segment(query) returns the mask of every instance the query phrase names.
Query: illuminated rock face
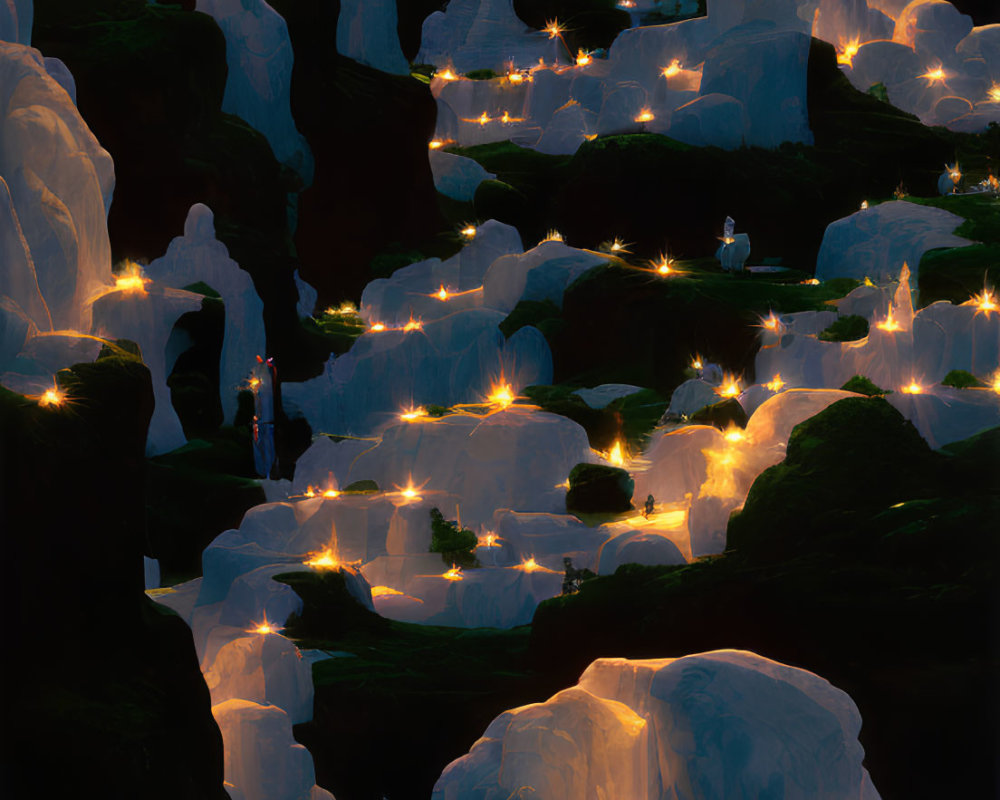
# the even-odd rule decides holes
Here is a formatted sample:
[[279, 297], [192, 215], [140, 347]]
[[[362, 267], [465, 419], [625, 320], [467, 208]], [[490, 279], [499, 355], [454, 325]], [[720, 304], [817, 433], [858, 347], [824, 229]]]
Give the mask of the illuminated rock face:
[[251, 276], [230, 258], [226, 247], [216, 239], [213, 213], [206, 205], [197, 202], [188, 212], [183, 235], [172, 240], [165, 255], [149, 264], [145, 271], [149, 278], [166, 286], [179, 289], [201, 281], [220, 294], [225, 305], [225, 325], [220, 364], [220, 393], [225, 422], [231, 424], [236, 414], [238, 393], [243, 386], [257, 355], [265, 355], [266, 343], [263, 319], [263, 303], [257, 294]]
[[400, 48], [397, 30], [398, 17], [395, 0], [342, 0], [337, 25], [336, 47], [339, 53], [361, 63], [389, 73], [403, 75], [409, 74], [409, 65]]
[[88, 129], [66, 91], [49, 75], [39, 52], [21, 45], [0, 42], [0, 106], [4, 109], [0, 127], [0, 248], [5, 264], [0, 280], [0, 295], [8, 298], [41, 330], [66, 329], [90, 331], [91, 319], [89, 297], [111, 282], [111, 258], [106, 219], [115, 177], [111, 158]]
[[296, 128], [290, 109], [290, 88], [294, 56], [285, 20], [264, 0], [198, 0], [196, 9], [213, 17], [225, 35], [228, 73], [222, 110], [240, 117], [266, 137], [278, 161], [293, 169], [307, 185], [312, 182], [313, 160], [308, 144]]
[[876, 800], [879, 796], [862, 764], [863, 750], [857, 739], [862, 720], [850, 697], [813, 673], [785, 666], [745, 651], [717, 651], [678, 658], [639, 661], [611, 658], [593, 661], [576, 686], [558, 693], [547, 701], [504, 712], [491, 723], [469, 753], [448, 765], [434, 787], [434, 800], [502, 800], [529, 786], [549, 800], [607, 797], [626, 797], [645, 800], [667, 797], [697, 797], [706, 800], [773, 796], [793, 800]]
[[902, 201], [891, 201], [857, 212], [827, 225], [817, 259], [816, 278], [823, 281], [836, 277], [869, 278], [876, 283], [884, 283], [896, 278], [904, 261], [915, 268], [924, 253], [934, 248], [961, 247], [972, 243], [951, 233], [964, 221], [961, 217], [944, 210]]

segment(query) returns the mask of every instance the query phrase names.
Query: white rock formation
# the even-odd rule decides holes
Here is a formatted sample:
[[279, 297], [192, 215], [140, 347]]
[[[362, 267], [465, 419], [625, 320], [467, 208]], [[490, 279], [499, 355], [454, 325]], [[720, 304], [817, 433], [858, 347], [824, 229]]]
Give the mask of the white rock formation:
[[201, 281], [220, 294], [225, 305], [225, 324], [220, 366], [220, 394], [225, 422], [231, 424], [236, 414], [239, 390], [243, 387], [257, 355], [265, 356], [266, 342], [263, 319], [263, 303], [257, 294], [251, 276], [229, 257], [227, 248], [215, 238], [214, 215], [206, 205], [197, 202], [188, 212], [183, 235], [172, 240], [165, 255], [149, 264], [145, 274], [163, 285], [179, 289]]
[[429, 150], [429, 160], [436, 190], [459, 202], [471, 202], [480, 183], [485, 180], [496, 178], [494, 174], [488, 172], [473, 159], [439, 150]]
[[401, 75], [409, 75], [409, 65], [401, 50], [397, 30], [398, 17], [395, 0], [341, 0], [339, 17], [337, 23], [336, 46], [340, 54], [384, 72]]
[[631, 660], [619, 658], [598, 659], [587, 668], [577, 686], [562, 691], [545, 701], [504, 712], [491, 723], [469, 753], [448, 765], [434, 787], [433, 800], [504, 800], [529, 787], [548, 800], [613, 797], [653, 800], [664, 797], [698, 797], [707, 800], [775, 795], [791, 800], [877, 800], [878, 794], [862, 764], [863, 750], [857, 739], [862, 719], [850, 697], [815, 674], [774, 662], [747, 651], [724, 650], [670, 659]]

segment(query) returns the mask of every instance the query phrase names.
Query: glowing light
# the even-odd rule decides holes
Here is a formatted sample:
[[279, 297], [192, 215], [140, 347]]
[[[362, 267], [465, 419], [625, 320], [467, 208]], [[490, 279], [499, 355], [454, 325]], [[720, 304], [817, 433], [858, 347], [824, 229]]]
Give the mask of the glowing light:
[[409, 422], [428, 417], [426, 410], [421, 406], [416, 408], [410, 407], [399, 414], [399, 419], [403, 421]]
[[617, 5], [619, 8], [626, 9], [631, 9], [636, 7], [636, 0], [618, 0]]
[[558, 18], [546, 22], [545, 28], [543, 28], [543, 32], [548, 34], [549, 38], [553, 39], [561, 36], [565, 29], [559, 24]]
[[886, 318], [876, 324], [876, 327], [881, 330], [888, 332], [895, 332], [901, 330], [902, 328], [901, 324], [894, 318], [892, 305], [890, 304]]
[[971, 300], [976, 306], [976, 314], [982, 312], [989, 316], [990, 312], [1000, 310], [993, 292], [989, 288], [984, 288], [983, 292], [972, 297]]
[[145, 284], [150, 281], [142, 275], [142, 269], [140, 265], [134, 262], [128, 262], [124, 270], [117, 275], [114, 289], [128, 293], [140, 293], [145, 294]]
[[919, 77], [927, 79], [931, 85], [939, 81], [944, 81], [946, 77], [946, 73], [941, 66], [939, 66], [928, 70], [928, 72], [922, 75], [918, 76]]
[[530, 573], [542, 568], [535, 560], [533, 556], [531, 556], [526, 560], [522, 561], [518, 568]]
[[332, 489], [327, 489], [322, 492], [322, 496], [325, 498], [334, 498], [339, 497], [340, 493], [338, 490], [330, 488]]
[[863, 285], [867, 287], [874, 287], [875, 285], [868, 276], [866, 276], [863, 281]]
[[859, 41], [856, 37], [845, 44], [842, 43], [842, 49], [837, 51], [837, 62], [852, 68], [852, 60], [859, 50]]
[[651, 263], [654, 269], [659, 275], [670, 275], [673, 269], [674, 259], [665, 254], [660, 254], [658, 260]]
[[446, 81], [451, 81], [458, 80], [458, 76], [454, 72], [450, 67], [440, 72], [435, 72], [434, 76]]
[[413, 487], [411, 482], [405, 489], [401, 490], [401, 494], [408, 499], [412, 499], [417, 497], [417, 491], [415, 487]]
[[421, 320], [417, 319], [416, 320], [411, 316], [409, 320], [403, 327], [403, 332], [410, 332], [422, 329], [422, 324]]
[[640, 112], [634, 119], [635, 122], [640, 123], [644, 123], [652, 121], [656, 118], [648, 107], [644, 107]]
[[476, 227], [472, 225], [468, 225], [459, 232], [465, 239], [470, 240], [474, 239], [477, 233]]
[[590, 55], [583, 50], [579, 49], [576, 58], [576, 66], [585, 66], [591, 63], [592, 59]]
[[431, 140], [428, 144], [429, 149], [441, 149], [444, 145], [444, 140]]
[[245, 632], [260, 634], [260, 635], [275, 634], [279, 632], [280, 628], [268, 621], [265, 614], [262, 622], [258, 623], [251, 623], [252, 627]]
[[322, 551], [308, 554], [312, 557], [302, 563], [307, 566], [317, 569], [326, 570], [339, 569], [340, 563], [334, 555], [331, 548], [327, 548]]
[[491, 119], [486, 111], [483, 111], [480, 116], [476, 120], [480, 126], [484, 126], [489, 123]]
[[914, 380], [911, 380], [910, 384], [901, 388], [901, 392], [908, 394], [920, 394], [924, 391], [923, 387]]
[[248, 382], [248, 384], [252, 392], [253, 390], [255, 393], [261, 384], [261, 380], [256, 377], [251, 377]]
[[592, 141], [596, 139], [598, 134], [594, 133], [592, 134], [584, 134], [583, 138], [587, 141]]
[[1000, 84], [994, 82], [987, 91], [987, 95], [989, 102], [1000, 103]]
[[357, 313], [357, 307], [351, 302], [345, 301], [338, 307], [330, 307], [326, 309], [325, 313], [329, 315], [352, 315]]
[[453, 563], [452, 568], [444, 573], [443, 573], [441, 577], [450, 581], [459, 581], [463, 580], [462, 569]]
[[563, 242], [564, 240], [562, 235], [559, 231], [554, 229], [550, 229], [547, 233], [544, 239], [539, 243], [550, 242]]
[[802, 285], [820, 285], [820, 279], [812, 278], [802, 282]]
[[781, 324], [779, 318], [774, 315], [773, 311], [769, 313], [768, 317], [764, 319], [762, 323], [763, 327], [773, 332], [778, 332], [781, 328]]
[[866, 210], [870, 207], [867, 200], [863, 200], [860, 207], [861, 210]]
[[768, 390], [777, 394], [786, 384], [781, 377], [779, 372], [777, 373], [770, 382], [765, 385]]
[[443, 284], [439, 287], [439, 291], [435, 295], [439, 300], [444, 301], [448, 301], [449, 295]]
[[661, 73], [663, 77], [670, 78], [678, 74], [681, 70], [678, 59], [673, 59], [667, 67], [662, 68]]
[[730, 426], [724, 433], [724, 437], [727, 442], [736, 443], [743, 441], [745, 438], [745, 434], [743, 430], [734, 426]]
[[735, 398], [740, 394], [741, 390], [739, 383], [735, 376], [729, 375], [725, 375], [723, 379], [722, 385], [715, 389], [716, 393], [725, 398]]
[[620, 440], [615, 440], [615, 441], [611, 449], [606, 456], [608, 461], [615, 466], [623, 467], [625, 463], [625, 458]]
[[385, 331], [386, 327], [382, 322], [378, 322], [371, 325], [371, 330], [375, 332]]
[[957, 162], [953, 165], [949, 166], [945, 165], [950, 177], [954, 184], [958, 184], [962, 178], [962, 174], [959, 163]]
[[316, 496], [316, 491], [313, 486], [309, 485], [304, 494], [308, 498], [312, 498]]
[[58, 407], [65, 401], [66, 395], [57, 385], [52, 388], [48, 389], [42, 394], [38, 400], [39, 407]]
[[373, 599], [378, 597], [387, 596], [400, 596], [404, 594], [403, 592], [387, 586], [381, 585], [371, 587], [371, 594]]
[[519, 72], [512, 72], [507, 75], [508, 81], [513, 84], [521, 84], [524, 80], [524, 75]]
[[1000, 370], [997, 370], [994, 374], [992, 378], [991, 387], [995, 393], [1000, 394]]
[[627, 245], [623, 242], [620, 238], [616, 237], [609, 246], [609, 250], [614, 253], [622, 252], [623, 253], [628, 253]]
[[512, 405], [516, 397], [509, 383], [500, 382], [492, 384], [490, 393], [487, 398], [488, 402], [492, 405], [497, 406], [502, 410], [507, 408]]
[[495, 532], [489, 532], [477, 538], [477, 546], [490, 548], [495, 547], [500, 547], [499, 538]]
[[695, 356], [691, 363], [691, 367], [696, 370], [701, 371], [703, 368], [703, 363], [699, 356]]

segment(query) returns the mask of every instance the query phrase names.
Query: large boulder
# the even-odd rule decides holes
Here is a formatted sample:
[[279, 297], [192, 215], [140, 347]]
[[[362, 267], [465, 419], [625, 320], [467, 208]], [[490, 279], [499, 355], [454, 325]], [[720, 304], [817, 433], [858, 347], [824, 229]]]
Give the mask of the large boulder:
[[409, 65], [401, 50], [397, 29], [398, 17], [396, 3], [392, 0], [342, 0], [337, 25], [336, 46], [338, 52], [361, 63], [389, 73], [403, 75], [409, 74]]

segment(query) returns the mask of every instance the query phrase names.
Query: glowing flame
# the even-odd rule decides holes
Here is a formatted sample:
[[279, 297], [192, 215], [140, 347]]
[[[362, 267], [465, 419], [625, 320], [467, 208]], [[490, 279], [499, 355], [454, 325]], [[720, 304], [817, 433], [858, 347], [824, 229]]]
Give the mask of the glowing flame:
[[403, 592], [384, 585], [380, 585], [371, 587], [371, 594], [373, 599], [382, 596], [400, 596], [404, 594]]
[[472, 225], [468, 225], [460, 231], [461, 235], [468, 240], [471, 240], [475, 238], [477, 231], [476, 227]]
[[924, 391], [923, 387], [914, 380], [911, 380], [910, 384], [901, 388], [901, 392], [908, 394], [920, 394]]
[[548, 242], [563, 242], [564, 240], [562, 235], [559, 231], [554, 229], [550, 229], [541, 243]]
[[499, 538], [495, 532], [488, 532], [482, 536], [478, 537], [477, 546], [486, 547], [500, 547]]
[[252, 392], [253, 390], [255, 393], [261, 384], [261, 380], [256, 377], [252, 377], [248, 380], [248, 384]]
[[625, 463], [625, 458], [620, 440], [615, 440], [615, 441], [611, 449], [607, 455], [607, 460], [613, 464], [614, 466], [623, 467]]
[[549, 38], [553, 39], [561, 36], [565, 29], [559, 24], [558, 17], [550, 21], [547, 21], [543, 32], [548, 34]]
[[998, 394], [1000, 394], [1000, 370], [997, 370], [994, 374], [992, 378], [992, 382], [991, 386], [993, 391]]
[[928, 70], [928, 72], [922, 75], [918, 76], [919, 77], [927, 79], [931, 85], [939, 81], [944, 81], [946, 77], [946, 73], [941, 66], [939, 66]]
[[302, 563], [307, 566], [317, 569], [328, 570], [338, 569], [340, 565], [336, 557], [334, 556], [331, 548], [327, 548], [322, 551], [308, 554], [312, 557]]
[[316, 496], [316, 491], [314, 487], [310, 485], [307, 488], [304, 494], [307, 498], [312, 498]]
[[39, 407], [58, 407], [65, 401], [66, 397], [65, 393], [57, 386], [53, 386], [53, 388], [48, 389], [42, 394], [38, 400]]
[[409, 332], [423, 329], [421, 320], [417, 319], [416, 320], [411, 316], [408, 322], [404, 325], [403, 330], [405, 332]]
[[973, 296], [971, 300], [976, 306], [976, 314], [981, 312], [986, 313], [988, 317], [990, 312], [1000, 310], [995, 297], [990, 289], [984, 288], [982, 293]]
[[658, 274], [663, 275], [671, 274], [674, 261], [675, 260], [665, 254], [661, 254], [656, 262], [651, 262], [654, 269]]
[[505, 409], [512, 405], [516, 397], [509, 383], [494, 383], [491, 387], [491, 391], [487, 398], [488, 402], [492, 405], [497, 406], [501, 409]]
[[772, 392], [777, 393], [781, 391], [782, 387], [786, 385], [785, 381], [781, 378], [780, 373], [777, 373], [772, 380], [765, 385], [768, 390]]
[[640, 110], [640, 113], [633, 120], [638, 123], [643, 123], [653, 121], [655, 118], [651, 110], [647, 107]]
[[724, 437], [727, 442], [736, 443], [743, 441], [745, 438], [745, 434], [743, 430], [735, 426], [731, 425], [724, 433]]
[[619, 8], [626, 9], [631, 9], [636, 7], [636, 3], [635, 0], [618, 0], [617, 5]]
[[949, 176], [953, 182], [953, 183], [958, 184], [962, 177], [960, 166], [957, 161], [954, 165], [950, 166], [945, 165], [949, 173]]
[[614, 253], [621, 252], [629, 252], [626, 245], [620, 238], [616, 237], [611, 243], [609, 247], [610, 251]]
[[272, 623], [268, 621], [265, 614], [262, 622], [258, 623], [251, 623], [252, 627], [245, 632], [264, 635], [271, 634], [277, 634], [280, 629]]
[[117, 275], [114, 289], [128, 293], [140, 293], [145, 294], [145, 284], [150, 281], [143, 276], [141, 266], [134, 262], [128, 262], [123, 270]]
[[463, 580], [462, 569], [453, 563], [453, 565], [451, 569], [442, 574], [443, 578], [450, 581], [459, 581]]
[[860, 207], [861, 210], [866, 210], [870, 207], [867, 200], [863, 200]]
[[669, 78], [678, 74], [681, 70], [678, 59], [673, 59], [667, 67], [662, 68], [661, 73], [665, 78]]
[[508, 81], [513, 84], [521, 84], [524, 80], [524, 76], [519, 72], [512, 72], [507, 75]]
[[1000, 103], [1000, 84], [996, 83], [993, 83], [987, 92], [988, 102]]
[[732, 398], [736, 397], [740, 394], [741, 390], [739, 383], [735, 376], [729, 375], [725, 375], [721, 386], [716, 389], [716, 393], [725, 398]]
[[411, 406], [410, 408], [405, 410], [399, 414], [399, 419], [407, 422], [411, 422], [428, 416], [426, 410], [422, 407], [417, 407], [415, 408]]
[[516, 567], [530, 573], [542, 568], [535, 560], [533, 556], [529, 557]]
[[592, 59], [590, 55], [583, 50], [579, 48], [576, 58], [576, 66], [585, 66], [591, 63]]
[[378, 322], [371, 325], [371, 330], [375, 332], [385, 331], [386, 327], [382, 322]]
[[486, 111], [483, 111], [476, 121], [482, 126], [484, 126], [491, 121], [491, 119]]
[[458, 79], [458, 77], [453, 71], [450, 67], [440, 72], [435, 72], [434, 76], [446, 81], [453, 81]]
[[852, 60], [859, 50], [859, 41], [856, 37], [845, 44], [842, 43], [842, 49], [837, 52], [837, 62], [852, 68]]
[[431, 149], [441, 149], [444, 145], [444, 140], [431, 140], [427, 146]]
[[328, 315], [352, 315], [357, 313], [357, 307], [351, 302], [345, 301], [338, 307], [328, 307], [325, 312]]
[[439, 291], [435, 295], [439, 300], [444, 301], [448, 301], [449, 295], [443, 284], [439, 287]]
[[876, 324], [876, 327], [881, 330], [888, 332], [893, 332], [901, 330], [902, 328], [901, 324], [894, 318], [892, 305], [890, 304], [886, 318], [880, 322]]
[[773, 311], [769, 313], [768, 317], [764, 319], [762, 323], [763, 327], [773, 332], [779, 332], [781, 325], [779, 318], [774, 315]]
[[802, 285], [820, 285], [820, 279], [812, 278], [802, 282]]
[[703, 363], [699, 356], [696, 355], [690, 364], [692, 368], [699, 371], [703, 369]]
[[334, 498], [339, 497], [340, 493], [338, 490], [330, 488], [332, 489], [327, 489], [322, 492], [322, 496], [325, 498]]

